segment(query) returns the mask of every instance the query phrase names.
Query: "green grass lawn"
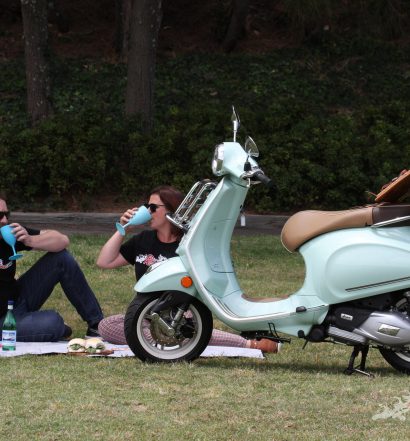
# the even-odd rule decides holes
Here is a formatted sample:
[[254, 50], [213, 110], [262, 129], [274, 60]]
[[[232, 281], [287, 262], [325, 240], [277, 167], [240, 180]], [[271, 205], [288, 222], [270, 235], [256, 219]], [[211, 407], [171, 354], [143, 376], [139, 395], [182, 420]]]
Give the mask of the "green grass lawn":
[[[25, 440], [208, 440], [390, 440], [407, 439], [410, 414], [406, 414], [410, 392], [408, 378], [392, 369], [375, 350], [370, 351], [367, 368], [376, 375], [374, 379], [354, 375], [349, 377], [343, 374], [351, 351], [348, 347], [328, 344], [310, 344], [302, 350], [303, 342], [294, 339], [277, 355], [268, 355], [265, 360], [213, 358], [172, 365], [145, 364], [136, 359], [117, 359], [68, 357], [64, 355], [46, 356], [30, 356], [0, 359], [0, 371], [3, 387], [0, 402], [2, 411], [0, 439]], [[291, 293], [299, 287], [304, 277], [303, 262], [299, 256], [290, 254], [281, 248], [279, 238], [270, 236], [247, 237], [237, 236], [233, 242], [233, 259], [244, 291], [253, 295], [272, 293], [278, 295]], [[104, 271], [97, 269], [94, 263], [106, 236], [77, 236], [72, 238], [71, 250], [81, 264], [107, 315], [124, 311], [131, 298], [134, 281], [132, 268]], [[46, 306], [59, 310], [78, 336], [82, 336], [86, 328], [58, 289]], [[385, 406], [391, 410], [400, 400], [404, 403], [396, 418], [373, 419]], [[19, 263], [21, 272], [38, 257], [38, 253], [30, 252]]]

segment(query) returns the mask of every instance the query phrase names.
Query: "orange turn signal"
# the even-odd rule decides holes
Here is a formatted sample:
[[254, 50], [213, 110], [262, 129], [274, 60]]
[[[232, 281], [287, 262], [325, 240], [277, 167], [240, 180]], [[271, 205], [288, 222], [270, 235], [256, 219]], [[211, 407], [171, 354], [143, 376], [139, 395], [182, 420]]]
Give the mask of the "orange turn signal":
[[184, 288], [188, 288], [192, 286], [193, 284], [193, 283], [192, 279], [188, 276], [185, 276], [181, 278], [181, 284]]

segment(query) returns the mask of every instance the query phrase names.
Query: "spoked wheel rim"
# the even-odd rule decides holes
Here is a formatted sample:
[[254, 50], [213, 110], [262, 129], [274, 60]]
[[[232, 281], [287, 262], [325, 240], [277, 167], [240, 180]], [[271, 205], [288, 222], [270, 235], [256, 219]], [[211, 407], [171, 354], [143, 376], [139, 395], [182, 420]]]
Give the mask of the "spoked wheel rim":
[[399, 352], [395, 352], [395, 353], [397, 356], [398, 357], [405, 362], [410, 364], [410, 349], [406, 349], [408, 350], [403, 350]]
[[[410, 348], [403, 348], [403, 350], [394, 353], [400, 358], [400, 359], [407, 363], [410, 363]], [[405, 311], [405, 310], [407, 303], [406, 299], [400, 299], [395, 306], [400, 311]]]
[[[387, 362], [396, 369], [410, 376], [410, 349], [407, 345], [407, 347], [403, 347], [398, 350], [400, 351], [386, 348], [379, 348], [380, 353]], [[395, 304], [397, 310], [406, 314], [407, 314], [407, 299], [402, 298]]]
[[[185, 316], [190, 318], [190, 324], [194, 326], [194, 331], [191, 338], [163, 338], [167, 341], [160, 341], [160, 336], [156, 335], [153, 331], [150, 312], [157, 300], [155, 299], [144, 307], [136, 323], [136, 332], [139, 341], [144, 350], [152, 356], [162, 359], [167, 360], [182, 358], [189, 354], [193, 350], [195, 349], [200, 339], [202, 333], [203, 323], [199, 312], [195, 305], [191, 304]], [[172, 311], [161, 311], [161, 315], [169, 316]]]

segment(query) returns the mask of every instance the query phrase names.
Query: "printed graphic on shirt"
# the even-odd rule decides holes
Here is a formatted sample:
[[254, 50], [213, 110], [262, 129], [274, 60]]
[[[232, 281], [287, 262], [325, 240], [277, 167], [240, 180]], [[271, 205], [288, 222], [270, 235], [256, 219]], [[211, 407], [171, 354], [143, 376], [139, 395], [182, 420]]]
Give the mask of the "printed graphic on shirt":
[[160, 254], [157, 259], [156, 257], [151, 254], [141, 254], [136, 256], [135, 261], [137, 263], [143, 264], [147, 266], [151, 266], [153, 264], [157, 262], [161, 262], [166, 260], [168, 259]]
[[13, 263], [14, 262], [10, 261], [6, 264], [4, 264], [2, 259], [0, 259], [0, 270], [4, 270], [10, 267]]

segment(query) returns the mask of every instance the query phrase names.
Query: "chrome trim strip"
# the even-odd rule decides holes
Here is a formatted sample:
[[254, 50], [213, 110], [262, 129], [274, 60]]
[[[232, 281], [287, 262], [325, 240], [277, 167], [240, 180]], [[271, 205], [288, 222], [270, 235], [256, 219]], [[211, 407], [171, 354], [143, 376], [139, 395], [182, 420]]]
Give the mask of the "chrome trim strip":
[[[273, 313], [255, 316], [246, 317], [246, 318], [242, 317], [242, 318], [230, 310], [225, 303], [220, 300], [222, 299], [214, 298], [214, 302], [218, 304], [220, 309], [233, 320], [238, 322], [242, 322], [252, 320], [259, 320], [266, 319], [264, 320], [283, 318], [292, 316], [301, 313], [296, 313], [296, 311], [285, 312], [279, 313]], [[320, 311], [324, 307], [329, 305], [321, 305], [310, 308], [307, 308], [305, 312], [312, 312], [317, 310]]]
[[400, 217], [396, 218], [381, 222], [371, 225], [371, 228], [377, 228], [386, 226], [397, 223], [403, 222], [409, 220], [410, 222], [410, 216], [403, 216], [405, 217]]
[[[287, 312], [283, 313], [277, 313], [267, 314], [256, 316], [248, 317], [245, 319], [268, 319], [289, 317], [296, 314], [296, 312]], [[231, 311], [227, 306], [227, 305], [217, 298], [214, 298], [215, 302], [219, 305], [219, 307], [226, 315], [230, 316], [232, 320], [235, 319], [235, 321], [244, 321], [241, 317]]]
[[396, 283], [409, 280], [410, 282], [410, 275], [409, 277], [405, 277], [377, 283], [366, 285], [355, 287], [350, 288], [346, 288], [345, 291], [350, 292], [357, 291], [370, 288], [387, 285]]

